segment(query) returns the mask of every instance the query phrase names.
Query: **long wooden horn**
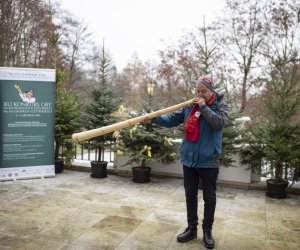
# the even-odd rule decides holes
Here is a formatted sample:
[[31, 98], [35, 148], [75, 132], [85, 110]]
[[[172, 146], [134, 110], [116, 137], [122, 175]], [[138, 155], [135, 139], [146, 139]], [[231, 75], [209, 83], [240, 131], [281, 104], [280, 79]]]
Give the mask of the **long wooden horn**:
[[147, 117], [151, 119], [158, 116], [176, 111], [177, 110], [189, 105], [193, 103], [193, 99], [181, 103], [164, 109], [163, 109], [144, 115], [130, 119], [117, 123], [99, 128], [85, 131], [79, 133], [75, 133], [72, 135], [72, 139], [74, 142], [78, 142], [90, 139], [99, 136], [128, 127], [144, 121], [145, 118]]

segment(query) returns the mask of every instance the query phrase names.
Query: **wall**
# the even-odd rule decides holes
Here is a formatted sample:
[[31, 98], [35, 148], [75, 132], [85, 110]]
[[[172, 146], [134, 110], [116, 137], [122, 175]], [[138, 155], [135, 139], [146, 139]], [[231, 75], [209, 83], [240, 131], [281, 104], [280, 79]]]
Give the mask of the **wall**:
[[[238, 182], [248, 184], [252, 182], [259, 182], [261, 178], [248, 170], [246, 166], [244, 166], [240, 163], [240, 159], [237, 154], [234, 158], [235, 162], [234, 167], [230, 167], [226, 168], [221, 166], [220, 168], [218, 180], [221, 181], [225, 181]], [[152, 173], [156, 174], [174, 176], [182, 177], [183, 172], [182, 167], [179, 160], [174, 163], [166, 165], [158, 162], [148, 162], [146, 165], [152, 169]], [[133, 167], [129, 165], [125, 166], [124, 165], [129, 159], [128, 157], [120, 156], [116, 156], [114, 164], [114, 169], [122, 171], [131, 171], [131, 167]]]

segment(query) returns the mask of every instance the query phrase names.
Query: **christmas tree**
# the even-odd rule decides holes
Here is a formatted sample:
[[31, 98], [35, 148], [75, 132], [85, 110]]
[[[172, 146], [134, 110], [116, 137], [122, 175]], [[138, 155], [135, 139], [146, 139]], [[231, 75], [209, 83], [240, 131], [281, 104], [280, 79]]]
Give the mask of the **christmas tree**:
[[[146, 161], [158, 161], [167, 164], [173, 162], [178, 158], [176, 149], [172, 142], [173, 130], [165, 128], [155, 124], [149, 123], [140, 123], [132, 127], [124, 129], [120, 133], [117, 138], [117, 150], [118, 154], [122, 154], [129, 156], [130, 160], [126, 164], [137, 164], [141, 167], [146, 167]], [[146, 97], [142, 105], [141, 109], [136, 112], [129, 113], [129, 117], [133, 118], [148, 113], [153, 112], [153, 103], [155, 99], [153, 95], [154, 91], [154, 83], [147, 83], [147, 90]]]
[[[84, 128], [88, 130], [110, 125], [117, 122], [114, 112], [118, 110], [120, 103], [120, 99], [116, 97], [116, 91], [114, 87], [112, 78], [110, 73], [112, 69], [110, 60], [106, 54], [103, 47], [102, 55], [100, 56], [99, 67], [99, 73], [97, 79], [94, 80], [91, 85], [91, 99], [84, 108], [84, 112], [82, 118], [82, 123]], [[99, 136], [92, 139], [90, 146], [97, 149], [98, 157], [97, 161], [99, 162], [104, 160], [104, 151], [107, 146], [110, 142], [114, 140], [111, 133], [105, 135]]]

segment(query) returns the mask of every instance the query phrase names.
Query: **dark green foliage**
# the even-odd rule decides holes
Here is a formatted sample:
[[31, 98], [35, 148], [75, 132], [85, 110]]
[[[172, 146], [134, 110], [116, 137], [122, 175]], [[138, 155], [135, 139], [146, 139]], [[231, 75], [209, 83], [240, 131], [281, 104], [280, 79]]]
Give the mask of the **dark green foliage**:
[[226, 167], [234, 166], [233, 165], [234, 161], [232, 157], [239, 151], [239, 148], [241, 144], [241, 134], [243, 133], [243, 129], [240, 124], [236, 122], [236, 119], [240, 117], [240, 112], [229, 112], [228, 119], [228, 120], [223, 130], [222, 147], [222, 153], [221, 164]]
[[[85, 106], [81, 121], [83, 127], [88, 130], [102, 127], [113, 124], [117, 122], [117, 118], [112, 114], [119, 109], [120, 99], [116, 97], [116, 91], [114, 88], [113, 83], [110, 79], [109, 75], [111, 68], [110, 63], [103, 50], [103, 53], [100, 59], [99, 68], [99, 72], [98, 79], [95, 79], [90, 85], [91, 90], [90, 95], [90, 99]], [[108, 146], [110, 142], [114, 140], [111, 133], [105, 135], [99, 136], [92, 139], [90, 146], [97, 149], [98, 153], [98, 161], [101, 161], [101, 157], [103, 154], [104, 149]]]
[[242, 151], [242, 163], [250, 165], [249, 167], [259, 173], [264, 163], [268, 165], [270, 169], [270, 173], [275, 175], [275, 179], [279, 182], [285, 179], [295, 180], [299, 179], [300, 175], [293, 175], [298, 173], [297, 171], [300, 165], [300, 126], [298, 125], [272, 123], [268, 121], [263, 121], [256, 127], [249, 128], [249, 132], [244, 137], [246, 144]]
[[[96, 84], [90, 86], [92, 87], [91, 95], [91, 99], [85, 107], [83, 116], [82, 121], [84, 128], [88, 130], [102, 127], [110, 125], [116, 123], [117, 119], [113, 116], [113, 112], [117, 111], [120, 103], [119, 99], [116, 100], [115, 93], [111, 87], [105, 84], [94, 83]], [[91, 142], [90, 146], [98, 149], [99, 156], [97, 161], [101, 161], [101, 154], [108, 143], [113, 140], [112, 134], [111, 133], [93, 138]]]
[[56, 93], [55, 116], [55, 141], [56, 145], [55, 150], [55, 159], [59, 159], [59, 152], [62, 142], [66, 143], [64, 152], [62, 156], [65, 158], [65, 163], [69, 166], [74, 155], [73, 148], [71, 141], [71, 136], [79, 127], [78, 123], [78, 119], [80, 110], [80, 105], [76, 97], [69, 91], [65, 89], [64, 85], [68, 76], [67, 72], [63, 71], [58, 68], [56, 71]]
[[[120, 150], [126, 155], [130, 157], [128, 164], [136, 163], [140, 166], [145, 167], [146, 165], [146, 161], [158, 161], [167, 164], [173, 162], [178, 159], [176, 146], [170, 141], [174, 134], [172, 129], [163, 127], [155, 124], [149, 123], [144, 123], [142, 124], [138, 124], [133, 127], [124, 129], [121, 131], [121, 135], [119, 139], [121, 142], [118, 148]], [[152, 110], [152, 104], [153, 98], [152, 94], [148, 94], [148, 98], [144, 98], [142, 109], [136, 114], [130, 116], [136, 117], [141, 115], [145, 113], [150, 113]]]
[[[232, 111], [232, 107], [235, 102], [235, 100], [231, 98], [228, 94], [224, 95], [224, 100], [228, 107], [228, 121], [223, 129], [222, 146], [222, 151], [221, 164], [225, 167], [230, 167], [234, 166], [234, 161], [233, 156], [237, 154], [240, 150], [240, 147], [242, 143], [242, 137], [241, 137], [244, 132], [244, 124], [235, 120], [242, 117], [242, 113], [239, 111]], [[224, 89], [225, 87], [224, 82], [216, 83], [216, 91], [218, 92], [219, 89]]]
[[266, 86], [268, 91], [265, 96], [264, 103], [266, 110], [266, 114], [259, 124], [253, 125], [248, 129], [248, 133], [244, 135], [245, 143], [242, 152], [243, 163], [247, 163], [252, 169], [261, 170], [263, 164], [269, 166], [271, 175], [274, 176], [276, 182], [280, 182], [284, 180], [290, 180], [295, 181], [300, 179], [299, 171], [300, 161], [300, 124], [293, 121], [299, 113], [300, 97], [300, 76], [296, 69], [299, 67], [295, 64], [279, 64], [278, 68], [271, 73], [271, 77]]
[[263, 133], [262, 129], [258, 127], [252, 129], [249, 126], [246, 131], [243, 135], [243, 140], [245, 144], [242, 149], [240, 153], [241, 153], [241, 160], [242, 164], [245, 164], [249, 166], [249, 169], [253, 169], [252, 170], [257, 173], [260, 173], [263, 165], [263, 160], [264, 154], [262, 145], [263, 145], [262, 138], [260, 135]]
[[176, 148], [170, 140], [170, 128], [169, 130], [160, 126], [151, 123], [149, 124], [138, 124], [132, 131], [132, 128], [123, 129], [121, 138], [124, 144], [123, 150], [125, 155], [127, 155], [131, 158], [128, 164], [136, 163], [144, 167], [147, 161], [159, 161], [165, 164], [167, 164], [175, 161], [178, 157], [176, 153]]

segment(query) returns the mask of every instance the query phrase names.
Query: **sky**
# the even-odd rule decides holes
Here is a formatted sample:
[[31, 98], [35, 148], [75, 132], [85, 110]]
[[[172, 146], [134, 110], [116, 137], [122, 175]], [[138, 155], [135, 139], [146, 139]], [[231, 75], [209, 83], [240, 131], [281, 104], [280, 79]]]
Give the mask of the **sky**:
[[224, 5], [224, 0], [123, 0], [57, 0], [60, 4], [62, 8], [67, 10], [87, 24], [94, 40], [99, 46], [102, 45], [104, 39], [106, 48], [109, 50], [118, 69], [123, 68], [131, 59], [133, 54], [136, 53], [142, 62], [149, 60], [153, 62], [158, 62], [158, 51], [168, 46], [175, 45], [179, 38], [187, 32], [203, 24], [204, 15], [207, 23], [211, 22], [216, 16], [220, 14]]

